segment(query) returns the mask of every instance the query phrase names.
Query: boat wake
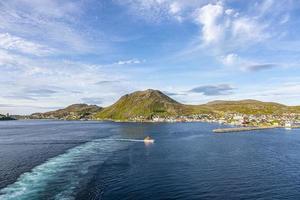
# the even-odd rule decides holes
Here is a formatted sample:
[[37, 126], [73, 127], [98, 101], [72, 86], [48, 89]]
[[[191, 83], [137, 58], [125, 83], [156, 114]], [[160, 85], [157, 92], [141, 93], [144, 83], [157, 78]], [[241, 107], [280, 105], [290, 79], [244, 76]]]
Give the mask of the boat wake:
[[[81, 144], [86, 143], [91, 141], [89, 140], [53, 140], [49, 141], [41, 140], [40, 141], [36, 141], [20, 142], [1, 142], [0, 145], [41, 145], [58, 144]], [[136, 139], [99, 139], [96, 141], [94, 140], [93, 142], [113, 141], [133, 142], [144, 142], [144, 140]]]
[[[23, 200], [50, 199], [65, 200], [70, 200], [75, 199], [76, 194], [82, 184], [87, 181], [88, 171], [93, 167], [101, 165], [114, 152], [128, 146], [128, 142], [143, 142], [143, 140], [127, 139], [95, 139], [97, 140], [90, 141], [73, 148], [58, 156], [50, 159], [44, 163], [34, 168], [29, 172], [23, 174], [18, 178], [16, 182], [0, 190], [0, 200], [10, 200], [14, 199]], [[118, 142], [123, 141], [125, 142]]]

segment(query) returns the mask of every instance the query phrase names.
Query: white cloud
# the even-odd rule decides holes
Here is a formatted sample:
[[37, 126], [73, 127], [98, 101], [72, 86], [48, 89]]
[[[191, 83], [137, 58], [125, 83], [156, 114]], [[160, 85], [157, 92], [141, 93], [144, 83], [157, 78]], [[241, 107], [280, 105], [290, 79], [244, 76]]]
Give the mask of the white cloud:
[[284, 15], [283, 15], [280, 21], [280, 24], [286, 24], [290, 19], [290, 15], [286, 14]]
[[221, 56], [220, 59], [221, 63], [224, 65], [232, 68], [232, 70], [239, 70], [245, 72], [257, 72], [266, 70], [270, 70], [275, 69], [279, 67], [283, 67], [283, 65], [278, 63], [272, 63], [264, 61], [256, 61], [243, 58], [233, 53], [231, 53], [224, 56]]
[[229, 54], [225, 55], [227, 56], [222, 56], [221, 58], [221, 62], [225, 65], [232, 65], [237, 64], [237, 63], [239, 59], [238, 55], [233, 53]]
[[[0, 86], [1, 91], [0, 104], [6, 104], [9, 102], [14, 105], [21, 105], [36, 106], [29, 109], [26, 113], [41, 111], [40, 107], [48, 107], [51, 105], [62, 107], [75, 103], [81, 102], [81, 99], [86, 97], [97, 96], [103, 97], [103, 105], [110, 105], [119, 95], [127, 92], [129, 88], [135, 88], [124, 80], [128, 80], [126, 72], [120, 72], [123, 70], [116, 70], [98, 65], [87, 63], [76, 62], [67, 60], [53, 60], [43, 57], [37, 57], [31, 58], [25, 55], [15, 54], [9, 51], [3, 50], [0, 49], [0, 79], [2, 83]], [[28, 96], [28, 92], [24, 93], [28, 89], [33, 89], [31, 88], [43, 89], [60, 90], [56, 93], [53, 93], [47, 97], [39, 95], [33, 96]], [[95, 84], [96, 82], [107, 81], [107, 80], [123, 80], [114, 84]], [[5, 108], [14, 113], [22, 114], [18, 108]]]
[[13, 4], [17, 5], [17, 6], [33, 10], [36, 14], [37, 13], [53, 18], [60, 18], [71, 17], [75, 13], [80, 14], [82, 10], [83, 5], [78, 1], [74, 1], [66, 0], [62, 1], [56, 0], [17, 0], [11, 0]]
[[263, 0], [261, 4], [257, 4], [257, 6], [261, 15], [262, 15], [271, 10], [271, 9], [274, 4], [274, 0]]
[[133, 13], [138, 17], [148, 21], [149, 22], [158, 22], [162, 21], [162, 20], [170, 17], [169, 6], [170, 5], [167, 0], [116, 0], [116, 2], [122, 5], [127, 7], [131, 13]]
[[225, 12], [227, 15], [233, 15], [234, 14], [234, 10], [232, 9], [226, 9]]
[[129, 60], [121, 60], [115, 63], [115, 64], [122, 65], [135, 64], [139, 64], [145, 62], [138, 59], [131, 59]]
[[[222, 46], [228, 44], [231, 46], [235, 46], [242, 42], [246, 41], [252, 43], [259, 42], [266, 39], [270, 37], [270, 34], [267, 33], [268, 24], [260, 22], [258, 18], [254, 15], [240, 15], [238, 12], [231, 8], [228, 8], [220, 2], [219, 2], [215, 4], [208, 4], [202, 7], [196, 11], [195, 19], [197, 23], [201, 25], [202, 39], [205, 45], [206, 44], [216, 45], [216, 47]], [[270, 6], [268, 3], [264, 6]], [[245, 43], [242, 44], [245, 45]]]
[[267, 25], [263, 25], [259, 23], [255, 20], [250, 18], [245, 17], [241, 17], [243, 18], [240, 18], [233, 20], [232, 25], [232, 34], [235, 39], [242, 40], [249, 40], [253, 42], [258, 42], [263, 40], [269, 37], [269, 36], [270, 35], [265, 32]]
[[41, 45], [37, 43], [32, 42], [19, 37], [13, 36], [11, 34], [7, 33], [0, 33], [0, 48], [8, 50], [14, 50], [23, 53], [36, 55], [37, 56], [48, 55], [54, 52], [53, 51], [53, 50], [45, 46]]
[[170, 10], [169, 10], [171, 14], [176, 14], [180, 12], [181, 11], [181, 7], [179, 3], [178, 2], [174, 2], [170, 4]]
[[[72, 53], [85, 53], [97, 49], [97, 52], [101, 52], [100, 50], [109, 48], [109, 44], [103, 42], [101, 33], [98, 33], [98, 37], [93, 39], [93, 44], [91, 41], [89, 33], [89, 29], [77, 29], [78, 25], [81, 25], [80, 16], [85, 10], [85, 5], [80, 1], [74, 1], [68, 0], [64, 1], [54, 0], [45, 0], [41, 1], [37, 0], [10, 0], [12, 1], [7, 1], [0, 4], [0, 31], [11, 33], [9, 34], [21, 36], [24, 38], [38, 38], [40, 42], [54, 49], [59, 49], [65, 53], [72, 51]], [[101, 43], [101, 45], [97, 45], [97, 42]]]
[[211, 43], [218, 42], [223, 36], [224, 32], [224, 28], [220, 21], [221, 20], [224, 13], [224, 9], [222, 5], [218, 3], [219, 4], [208, 4], [202, 7], [196, 11], [196, 22], [202, 25], [202, 33], [203, 41], [206, 43]]
[[156, 23], [161, 22], [165, 20], [172, 20], [174, 19], [180, 22], [182, 22], [184, 18], [189, 18], [191, 13], [197, 8], [203, 5], [210, 0], [115, 0], [115, 2], [124, 6], [128, 8], [128, 10], [136, 16], [145, 20], [149, 22]]
[[183, 21], [183, 17], [181, 16], [182, 8], [180, 4], [178, 3], [180, 2], [174, 2], [170, 4], [170, 6], [169, 11], [172, 16], [173, 14], [173, 16], [177, 21], [181, 22]]

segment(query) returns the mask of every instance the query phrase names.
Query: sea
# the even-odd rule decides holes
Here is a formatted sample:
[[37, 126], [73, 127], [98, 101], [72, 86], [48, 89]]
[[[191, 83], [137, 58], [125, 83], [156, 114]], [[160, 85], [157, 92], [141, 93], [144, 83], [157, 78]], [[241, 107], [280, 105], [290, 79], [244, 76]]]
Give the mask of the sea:
[[[191, 200], [210, 199], [219, 200], [286, 199], [295, 200], [300, 199], [300, 129], [289, 130], [281, 129], [272, 129], [246, 132], [217, 134], [212, 132], [213, 129], [227, 126], [214, 123], [126, 123], [87, 121], [17, 120], [15, 121], [0, 121], [0, 200], [87, 200], [91, 199], [116, 200], [159, 200], [176, 199]], [[147, 135], [156, 140], [153, 144], [142, 141]]]

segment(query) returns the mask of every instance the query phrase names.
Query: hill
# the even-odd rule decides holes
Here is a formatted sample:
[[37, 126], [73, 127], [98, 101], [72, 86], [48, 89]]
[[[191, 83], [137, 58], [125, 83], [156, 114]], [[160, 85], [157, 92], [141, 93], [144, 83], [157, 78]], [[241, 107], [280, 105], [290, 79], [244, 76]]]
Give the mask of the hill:
[[[213, 101], [206, 104], [199, 106], [201, 107], [205, 107], [214, 111], [215, 112], [231, 113], [252, 114], [256, 115], [257, 114], [280, 114], [285, 113], [290, 111], [289, 107], [282, 104], [271, 102], [264, 102], [255, 100], [247, 99], [249, 100], [231, 101]], [[296, 108], [295, 111], [297, 110]]]
[[143, 119], [151, 119], [152, 116], [160, 116], [164, 117], [169, 116], [175, 116], [179, 115], [188, 114], [192, 109], [188, 106], [179, 103], [161, 92], [157, 90], [147, 89], [149, 90], [141, 91], [133, 92], [133, 93], [122, 96], [118, 101], [109, 107], [105, 108], [94, 116], [97, 119], [109, 119], [122, 120], [138, 118]]
[[73, 104], [63, 109], [55, 110], [57, 111], [52, 111], [44, 113], [35, 113], [29, 116], [29, 118], [34, 119], [55, 119], [74, 120], [87, 119], [91, 119], [92, 115], [93, 114], [100, 111], [102, 108], [95, 105], [79, 104]]

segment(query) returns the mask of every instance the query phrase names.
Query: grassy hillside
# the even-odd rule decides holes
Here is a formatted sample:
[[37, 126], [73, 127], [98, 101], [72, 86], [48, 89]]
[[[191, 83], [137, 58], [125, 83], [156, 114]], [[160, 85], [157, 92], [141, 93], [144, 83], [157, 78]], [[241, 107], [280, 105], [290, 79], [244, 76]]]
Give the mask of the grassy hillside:
[[57, 111], [52, 111], [44, 113], [35, 113], [30, 116], [30, 118], [39, 119], [62, 119], [71, 120], [86, 119], [90, 119], [93, 113], [99, 112], [102, 108], [95, 105], [79, 104], [73, 104], [63, 109], [55, 110]]
[[296, 113], [300, 113], [300, 106], [291, 106], [287, 109], [291, 112]]
[[161, 92], [157, 90], [152, 90], [151, 89], [144, 91], [138, 91], [131, 94], [128, 94], [122, 97], [114, 104], [104, 109], [100, 112], [95, 115], [95, 119], [116, 119], [121, 120], [128, 119], [141, 116], [146, 119], [150, 119], [152, 115], [153, 116], [175, 116], [188, 113], [192, 111], [192, 108], [177, 102]]
[[103, 108], [93, 105], [79, 104], [75, 104], [68, 107], [67, 108], [45, 113], [36, 113], [31, 115], [30, 118], [66, 119], [96, 119], [101, 120], [105, 119], [120, 120], [129, 120], [150, 119], [154, 116], [166, 117], [199, 114], [211, 114], [221, 116], [226, 113], [255, 114], [253, 115], [272, 114], [295, 113], [300, 113], [300, 106], [284, 106], [286, 105], [270, 102], [263, 102], [255, 100], [227, 101], [213, 101], [206, 104], [198, 105], [185, 105], [178, 102], [157, 90], [148, 89], [148, 90], [135, 92], [123, 96], [115, 103], [109, 107]]
[[216, 112], [231, 113], [253, 114], [280, 114], [284, 113], [289, 112], [289, 107], [281, 104], [270, 102], [263, 102], [255, 100], [242, 100], [240, 101], [215, 101], [207, 103], [208, 104], [201, 105], [198, 107], [204, 107], [212, 110]]
[[204, 114], [210, 114], [221, 115], [225, 113], [231, 113], [252, 114], [256, 115], [269, 114], [278, 114], [295, 112], [300, 114], [300, 106], [291, 107], [276, 103], [270, 102], [263, 102], [255, 100], [227, 101], [215, 101], [200, 105], [186, 105], [179, 103], [157, 90], [152, 90], [150, 89], [145, 91], [140, 91], [129, 94], [122, 97], [114, 104], [102, 110], [93, 116], [97, 119], [106, 119], [123, 120], [130, 119], [142, 116], [146, 119], [149, 119], [153, 116], [177, 116], [181, 115]]

